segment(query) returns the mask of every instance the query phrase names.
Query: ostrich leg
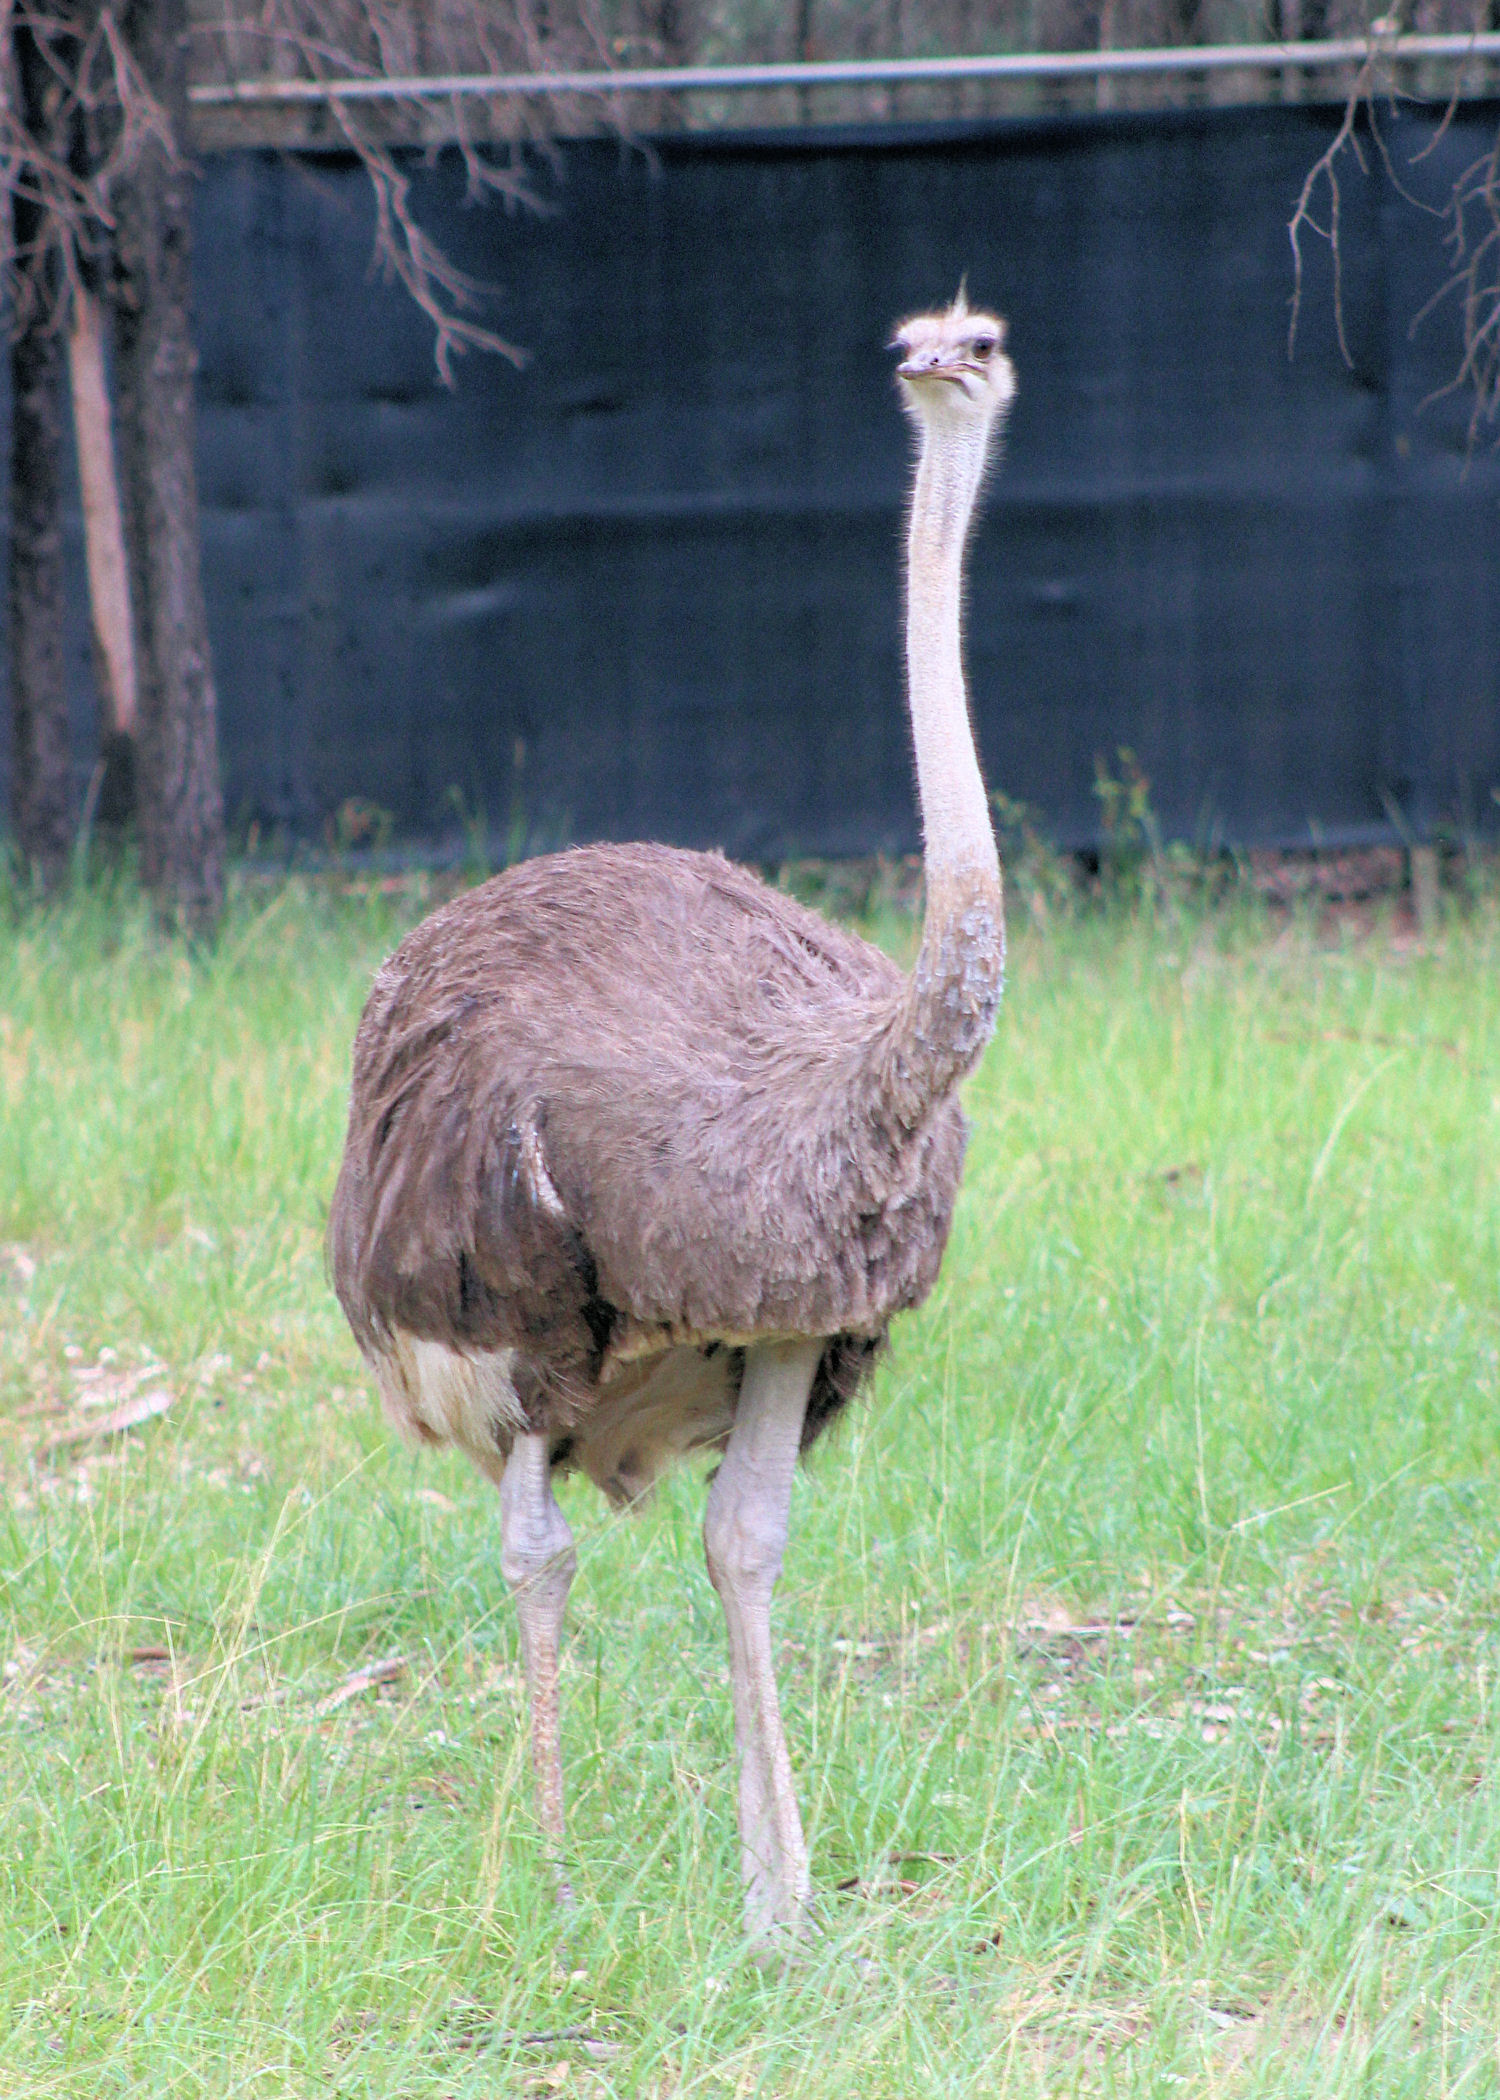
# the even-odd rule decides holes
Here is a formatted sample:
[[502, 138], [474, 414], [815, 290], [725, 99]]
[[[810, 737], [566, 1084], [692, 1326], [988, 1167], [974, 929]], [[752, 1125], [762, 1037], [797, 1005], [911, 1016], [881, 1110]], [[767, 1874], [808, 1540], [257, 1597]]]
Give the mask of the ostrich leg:
[[540, 1821], [554, 1855], [559, 1901], [571, 1906], [572, 1894], [563, 1862], [564, 1817], [559, 1725], [558, 1652], [566, 1599], [577, 1567], [573, 1536], [551, 1491], [549, 1441], [540, 1435], [517, 1437], [500, 1481], [503, 1575], [516, 1600], [531, 1711], [532, 1754]]
[[808, 1922], [809, 1868], [775, 1682], [771, 1645], [770, 1604], [787, 1537], [790, 1494], [808, 1396], [824, 1343], [817, 1340], [755, 1345], [748, 1349], [741, 1392], [726, 1455], [709, 1491], [704, 1526], [707, 1567], [724, 1608], [728, 1631], [739, 1776], [739, 1810], [746, 1929], [752, 1940], [768, 1951], [801, 1935]]

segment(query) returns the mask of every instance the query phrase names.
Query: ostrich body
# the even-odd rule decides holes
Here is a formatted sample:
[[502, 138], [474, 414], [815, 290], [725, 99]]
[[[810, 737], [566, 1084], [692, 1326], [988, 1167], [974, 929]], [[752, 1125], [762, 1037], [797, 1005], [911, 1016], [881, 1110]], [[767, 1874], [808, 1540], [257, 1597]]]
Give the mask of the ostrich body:
[[966, 1130], [956, 1092], [991, 1036], [1004, 954], [1000, 870], [966, 708], [959, 633], [963, 550], [990, 448], [1015, 390], [999, 320], [968, 309], [964, 295], [899, 331], [901, 393], [921, 438], [908, 539], [908, 684], [924, 830], [927, 908], [915, 974], [719, 856], [648, 845], [586, 847], [521, 864], [433, 913], [379, 972], [357, 1034], [347, 1143], [328, 1228], [333, 1283], [394, 1423], [417, 1440], [459, 1445], [501, 1489], [502, 1573], [518, 1599], [542, 1826], [561, 1855], [563, 1816], [557, 1701], [558, 1638], [576, 1556], [550, 1481], [557, 1467], [581, 1468], [617, 1503], [630, 1503], [679, 1453], [722, 1450], [703, 1527], [709, 1572], [726, 1610], [734, 1703], [746, 1926], [759, 1943], [795, 1936], [806, 1923], [809, 1870], [773, 1677], [769, 1605], [782, 1561], [794, 1462], [861, 1382], [895, 1314], [920, 1302], [937, 1276], [960, 1178]]

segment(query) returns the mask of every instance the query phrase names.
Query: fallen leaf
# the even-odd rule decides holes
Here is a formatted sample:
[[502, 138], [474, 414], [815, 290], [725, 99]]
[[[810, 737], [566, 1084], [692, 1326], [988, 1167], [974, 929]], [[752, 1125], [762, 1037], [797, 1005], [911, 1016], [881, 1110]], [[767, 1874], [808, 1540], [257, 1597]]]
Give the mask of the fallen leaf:
[[424, 1487], [416, 1490], [415, 1499], [437, 1510], [444, 1515], [451, 1515], [456, 1513], [458, 1506], [438, 1490], [428, 1487]]
[[77, 1392], [77, 1405], [81, 1411], [92, 1411], [121, 1404], [145, 1384], [162, 1381], [167, 1375], [165, 1366], [151, 1359], [130, 1372], [117, 1369], [118, 1357], [115, 1351], [106, 1347], [100, 1350], [96, 1364], [73, 1370], [73, 1379]]
[[27, 1678], [35, 1669], [40, 1659], [39, 1652], [23, 1645], [18, 1645], [12, 1656], [0, 1668], [0, 1681], [8, 1685]]
[[[493, 2014], [485, 2007], [460, 2001], [451, 2005], [443, 2025], [452, 2047], [462, 2051], [483, 2051], [508, 2047], [524, 2049], [553, 2048], [562, 2044], [577, 2044], [591, 2057], [605, 2059], [622, 2053], [624, 2045], [598, 2037], [590, 2027], [574, 2026], [550, 2030], [519, 2031], [502, 2029], [495, 2024]], [[559, 2068], [566, 2073], [568, 2066], [564, 2061], [548, 2072], [532, 2073], [532, 2080], [556, 2081]]]
[[173, 1395], [166, 1388], [153, 1388], [135, 1394], [108, 1413], [90, 1421], [72, 1423], [54, 1432], [43, 1442], [42, 1450], [48, 1451], [119, 1435], [165, 1413], [172, 1404]]

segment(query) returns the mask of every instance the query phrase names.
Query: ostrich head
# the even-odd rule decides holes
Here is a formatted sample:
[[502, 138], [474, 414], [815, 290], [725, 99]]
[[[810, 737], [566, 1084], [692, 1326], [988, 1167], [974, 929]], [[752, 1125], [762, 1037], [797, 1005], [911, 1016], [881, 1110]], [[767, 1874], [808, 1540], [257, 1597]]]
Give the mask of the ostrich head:
[[951, 306], [940, 312], [912, 317], [897, 329], [892, 346], [904, 353], [897, 370], [903, 404], [918, 421], [966, 431], [986, 440], [1008, 409], [1016, 389], [1015, 371], [1004, 351], [1006, 322], [987, 312], [971, 310], [962, 287]]

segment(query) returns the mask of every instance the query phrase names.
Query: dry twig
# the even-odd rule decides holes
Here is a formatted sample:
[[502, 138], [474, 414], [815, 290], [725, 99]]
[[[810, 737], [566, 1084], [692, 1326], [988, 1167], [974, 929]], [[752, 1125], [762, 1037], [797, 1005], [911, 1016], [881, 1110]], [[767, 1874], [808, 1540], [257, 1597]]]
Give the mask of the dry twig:
[[[256, 70], [267, 46], [294, 76], [320, 83], [342, 78], [403, 78], [434, 73], [568, 70], [582, 65], [609, 66], [613, 56], [587, 4], [552, 11], [525, 0], [460, 0], [432, 12], [393, 8], [376, 0], [263, 0], [255, 7], [226, 8], [218, 54], [228, 80]], [[434, 354], [440, 378], [451, 386], [453, 357], [470, 348], [487, 349], [521, 365], [527, 353], [475, 317], [489, 291], [447, 257], [420, 225], [412, 205], [412, 178], [399, 155], [402, 140], [431, 138], [432, 104], [399, 98], [380, 107], [333, 99], [326, 105], [333, 125], [366, 170], [376, 205], [375, 263], [399, 283], [435, 328]], [[550, 129], [537, 110], [518, 97], [496, 97], [478, 104], [455, 97], [444, 113], [443, 132], [461, 151], [470, 195], [494, 194], [513, 206], [542, 207], [528, 179], [525, 150], [544, 143]]]
[[[1288, 229], [1295, 261], [1287, 351], [1294, 352], [1303, 294], [1303, 234], [1310, 233], [1328, 242], [1332, 264], [1334, 317], [1340, 350], [1347, 365], [1355, 363], [1346, 336], [1343, 291], [1339, 158], [1347, 146], [1364, 174], [1369, 170], [1357, 128], [1362, 112], [1387, 174], [1406, 203], [1450, 221], [1446, 239], [1451, 259], [1450, 275], [1410, 322], [1411, 335], [1444, 302], [1457, 295], [1462, 305], [1463, 351], [1453, 378], [1424, 398], [1422, 407], [1466, 388], [1474, 396], [1468, 435], [1471, 448], [1482, 426], [1500, 421], [1500, 136], [1456, 178], [1446, 207], [1438, 208], [1415, 196], [1397, 172], [1381, 129], [1377, 98], [1382, 86], [1386, 55], [1379, 40], [1374, 40], [1349, 92], [1337, 133], [1306, 175]], [[1437, 130], [1412, 161], [1413, 166], [1433, 154], [1453, 123], [1464, 84], [1459, 72]], [[1320, 187], [1326, 188], [1328, 207], [1325, 222], [1315, 214]]]
[[398, 1682], [407, 1672], [405, 1657], [394, 1656], [369, 1663], [352, 1673], [344, 1682], [318, 1702], [316, 1712], [320, 1717], [331, 1713], [361, 1694], [384, 1684]]
[[169, 120], [126, 47], [114, 7], [81, 0], [51, 0], [44, 6], [0, 0], [0, 38], [9, 51], [19, 35], [28, 39], [44, 77], [41, 124], [27, 122], [24, 96], [0, 95], [0, 188], [38, 207], [34, 233], [18, 245], [11, 213], [0, 214], [0, 283], [9, 299], [11, 332], [18, 333], [39, 319], [48, 326], [59, 322], [71, 293], [101, 258], [114, 223], [113, 198], [151, 138], [175, 153]]

